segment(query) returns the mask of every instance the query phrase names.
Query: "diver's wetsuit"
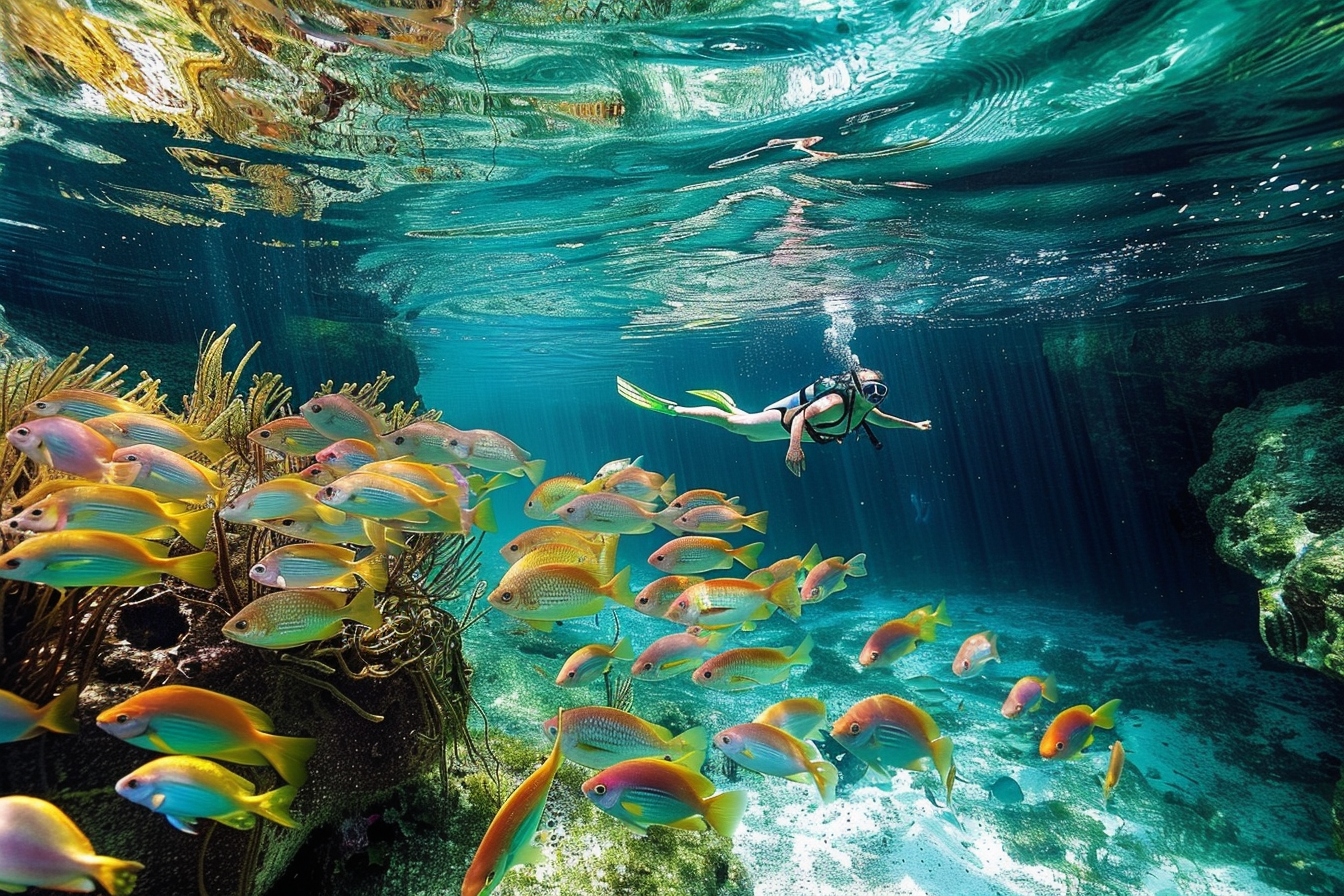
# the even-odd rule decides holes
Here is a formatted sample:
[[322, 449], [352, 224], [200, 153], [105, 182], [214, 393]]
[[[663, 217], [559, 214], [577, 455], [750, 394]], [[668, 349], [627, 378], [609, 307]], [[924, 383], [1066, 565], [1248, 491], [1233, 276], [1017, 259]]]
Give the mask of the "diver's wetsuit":
[[804, 418], [804, 427], [813, 442], [820, 443], [843, 441], [844, 437], [859, 427], [864, 428], [874, 443], [880, 447], [866, 421], [867, 416], [876, 405], [871, 405], [855, 420], [855, 401], [861, 386], [856, 372], [835, 376], [824, 376], [794, 393], [767, 406], [764, 410], [775, 410], [779, 412], [781, 425], [788, 432], [797, 412], [801, 411], [818, 399], [831, 394], [840, 394], [843, 400], [843, 414], [835, 420], [816, 424]]

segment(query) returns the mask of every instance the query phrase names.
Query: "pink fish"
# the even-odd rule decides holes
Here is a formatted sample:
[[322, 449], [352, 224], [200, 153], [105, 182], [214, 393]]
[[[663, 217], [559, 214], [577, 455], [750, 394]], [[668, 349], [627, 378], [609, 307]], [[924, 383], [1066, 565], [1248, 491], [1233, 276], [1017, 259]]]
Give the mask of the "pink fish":
[[991, 660], [1001, 662], [997, 645], [997, 634], [992, 631], [985, 631], [968, 637], [960, 647], [952, 664], [952, 669], [955, 675], [962, 678], [973, 678], [980, 674], [986, 664]]
[[689, 672], [701, 663], [705, 653], [719, 650], [728, 635], [723, 632], [704, 632], [696, 626], [685, 631], [664, 636], [655, 641], [634, 660], [631, 669], [631, 677], [638, 680], [651, 681], [666, 680], [684, 672]]
[[832, 594], [846, 588], [846, 577], [866, 577], [866, 554], [860, 552], [847, 562], [838, 556], [826, 559], [812, 567], [800, 589], [803, 603], [807, 604], [820, 602]]
[[665, 573], [686, 575], [731, 568], [736, 561], [750, 570], [757, 569], [759, 556], [764, 546], [763, 541], [736, 548], [723, 539], [707, 536], [681, 536], [668, 542], [650, 555], [648, 559], [649, 564]]
[[1036, 712], [1040, 707], [1043, 699], [1053, 703], [1057, 701], [1058, 697], [1055, 677], [1052, 672], [1046, 679], [1033, 676], [1024, 676], [1014, 685], [1001, 708], [1001, 714], [1006, 718], [1016, 718], [1024, 712]]
[[672, 604], [686, 590], [692, 586], [705, 581], [702, 577], [673, 575], [662, 577], [651, 582], [642, 588], [636, 597], [634, 607], [639, 613], [656, 618], [663, 618]]
[[90, 480], [121, 485], [130, 484], [138, 469], [134, 464], [114, 462], [116, 446], [104, 436], [81, 422], [62, 416], [50, 416], [32, 420], [10, 429], [5, 437], [13, 446], [35, 463]]

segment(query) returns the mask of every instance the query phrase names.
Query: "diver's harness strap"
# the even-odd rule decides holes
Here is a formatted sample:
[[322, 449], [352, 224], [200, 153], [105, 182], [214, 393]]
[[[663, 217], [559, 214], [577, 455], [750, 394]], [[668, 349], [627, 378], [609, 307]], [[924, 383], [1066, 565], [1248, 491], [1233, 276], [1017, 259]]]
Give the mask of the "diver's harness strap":
[[[860, 418], [857, 426], [853, 424], [854, 403], [856, 395], [861, 388], [856, 371], [851, 370], [848, 374], [850, 382], [838, 382], [834, 377], [824, 377], [799, 390], [800, 413], [804, 413], [803, 422], [804, 429], [815, 443], [822, 444], [831, 442], [842, 443], [846, 435], [861, 426], [876, 450], [881, 450], [883, 446], [874, 433], [866, 418], [871, 409]], [[833, 428], [844, 427], [837, 432], [826, 432], [818, 430], [805, 416], [805, 407], [825, 394], [840, 393], [844, 404], [844, 417], [828, 425]]]

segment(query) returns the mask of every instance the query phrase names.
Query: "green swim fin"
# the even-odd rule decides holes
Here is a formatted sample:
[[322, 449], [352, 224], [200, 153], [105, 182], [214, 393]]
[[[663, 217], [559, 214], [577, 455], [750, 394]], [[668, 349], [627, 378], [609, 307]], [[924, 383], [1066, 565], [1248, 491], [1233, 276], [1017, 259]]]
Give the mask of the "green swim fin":
[[676, 415], [675, 403], [659, 397], [617, 376], [617, 388], [620, 395], [637, 406], [663, 414]]
[[741, 409], [737, 407], [731, 396], [720, 390], [708, 389], [710, 390], [688, 390], [688, 394], [708, 400], [717, 407], [732, 414], [742, 413]]

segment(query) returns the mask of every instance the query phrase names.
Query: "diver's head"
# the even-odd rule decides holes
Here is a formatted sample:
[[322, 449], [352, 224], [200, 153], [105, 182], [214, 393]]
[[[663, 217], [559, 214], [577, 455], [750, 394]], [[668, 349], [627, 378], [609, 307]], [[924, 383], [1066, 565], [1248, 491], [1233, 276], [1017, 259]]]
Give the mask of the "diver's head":
[[859, 367], [852, 371], [854, 379], [863, 398], [876, 406], [886, 397], [888, 390], [881, 371]]

